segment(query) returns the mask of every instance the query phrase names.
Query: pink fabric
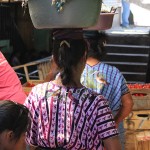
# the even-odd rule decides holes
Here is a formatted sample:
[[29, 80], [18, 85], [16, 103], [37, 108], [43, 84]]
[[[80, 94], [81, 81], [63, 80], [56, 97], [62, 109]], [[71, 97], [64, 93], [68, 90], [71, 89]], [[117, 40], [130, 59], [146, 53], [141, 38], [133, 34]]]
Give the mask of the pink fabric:
[[26, 96], [22, 88], [22, 86], [19, 79], [18, 78], [18, 77], [13, 69], [9, 64], [1, 52], [0, 53], [0, 100], [12, 100], [17, 102], [23, 104], [25, 99], [26, 99]]
[[40, 84], [32, 88], [32, 90], [26, 100], [24, 105], [27, 106], [30, 111], [32, 116], [31, 127], [27, 134], [27, 143], [30, 144], [43, 147], [51, 147], [49, 148], [63, 147], [68, 150], [103, 150], [102, 140], [108, 138], [118, 135], [118, 132], [115, 126], [115, 123], [109, 107], [108, 108], [108, 103], [103, 96], [97, 94], [84, 87], [82, 88], [68, 88], [54, 84], [53, 82], [48, 82], [46, 83]]

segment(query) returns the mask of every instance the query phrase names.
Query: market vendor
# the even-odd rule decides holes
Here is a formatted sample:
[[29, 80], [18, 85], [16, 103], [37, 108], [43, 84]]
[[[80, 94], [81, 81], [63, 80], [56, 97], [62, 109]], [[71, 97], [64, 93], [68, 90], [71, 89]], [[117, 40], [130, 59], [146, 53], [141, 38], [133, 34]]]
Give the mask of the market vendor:
[[5, 57], [4, 56], [0, 50], [0, 100], [4, 100], [9, 99], [17, 102], [23, 104], [25, 99], [26, 99], [26, 95], [23, 90], [22, 87], [21, 83], [16, 73], [13, 69], [9, 64]]

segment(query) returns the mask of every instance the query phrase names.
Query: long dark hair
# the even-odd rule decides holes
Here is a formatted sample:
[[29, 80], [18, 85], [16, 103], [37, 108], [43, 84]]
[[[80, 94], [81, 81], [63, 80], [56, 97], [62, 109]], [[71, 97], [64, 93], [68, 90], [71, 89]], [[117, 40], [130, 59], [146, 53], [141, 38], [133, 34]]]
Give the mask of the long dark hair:
[[101, 60], [102, 56], [106, 55], [105, 54], [104, 42], [107, 41], [108, 37], [106, 33], [104, 32], [100, 32], [100, 33], [97, 31], [84, 31], [84, 38], [87, 43], [88, 48], [88, 52], [87, 56], [90, 57], [92, 57], [96, 59]]
[[72, 73], [72, 68], [76, 66], [79, 62], [82, 57], [84, 56], [85, 52], [87, 49], [86, 42], [82, 39], [69, 39], [65, 40], [58, 40], [54, 41], [53, 50], [53, 54], [54, 60], [58, 66], [60, 70], [62, 82], [63, 85], [66, 85], [70, 83], [75, 83], [73, 82]]
[[1, 101], [0, 102], [0, 135], [3, 131], [8, 130], [13, 131], [14, 135], [14, 139], [18, 140], [21, 136], [22, 133], [26, 132], [26, 131], [30, 126], [29, 110], [24, 106], [8, 100], [3, 100]]

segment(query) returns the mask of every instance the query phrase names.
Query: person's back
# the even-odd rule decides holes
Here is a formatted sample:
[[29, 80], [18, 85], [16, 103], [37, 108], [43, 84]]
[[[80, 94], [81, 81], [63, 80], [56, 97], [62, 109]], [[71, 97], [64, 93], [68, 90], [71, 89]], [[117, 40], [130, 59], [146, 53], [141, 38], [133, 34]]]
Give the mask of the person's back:
[[[32, 131], [27, 138], [28, 143], [42, 147], [49, 147], [54, 148], [63, 146], [63, 148], [70, 149], [92, 149], [96, 147], [98, 149], [102, 149], [102, 140], [107, 139], [105, 138], [116, 136], [118, 132], [115, 127], [115, 123], [112, 116], [111, 111], [108, 106], [107, 102], [102, 96], [92, 92], [85, 87], [77, 88], [67, 88], [64, 86], [59, 86], [52, 82], [46, 82], [48, 83], [40, 84], [33, 88], [32, 93], [28, 97], [30, 102], [24, 103], [28, 108], [32, 108], [31, 112], [33, 115], [34, 121], [31, 125]], [[33, 103], [34, 105], [34, 111], [33, 108]]]
[[85, 31], [84, 36], [85, 39], [88, 44], [88, 56], [85, 68], [82, 75], [81, 79], [81, 83], [85, 86], [91, 89], [91, 90], [103, 95], [108, 101], [110, 108], [111, 109], [114, 116], [115, 121], [117, 128], [118, 126], [120, 140], [122, 145], [122, 150], [124, 150], [125, 139], [124, 135], [125, 131], [123, 125], [123, 119], [128, 116], [132, 109], [133, 105], [133, 101], [131, 95], [127, 86], [126, 81], [124, 77], [119, 70], [115, 67], [102, 62], [101, 63], [101, 58], [104, 57], [104, 45], [107, 39], [107, 35], [103, 32], [99, 33], [98, 31]]
[[[59, 74], [58, 74], [56, 79], [52, 81], [37, 85], [32, 90], [25, 102], [25, 104], [31, 112], [32, 116], [31, 130], [27, 133], [27, 140], [29, 145], [37, 147], [41, 149], [64, 149], [68, 150], [75, 149], [82, 149], [91, 150], [95, 149], [103, 150], [103, 142], [107, 150], [121, 150], [118, 138], [118, 132], [115, 126], [115, 123], [109, 107], [106, 100], [102, 96], [97, 94], [86, 88], [80, 83], [81, 74], [85, 66], [86, 60], [86, 45], [82, 38], [81, 40], [74, 39], [68, 39], [66, 40], [60, 40], [56, 41], [57, 43], [54, 42], [54, 47], [53, 56], [54, 60], [58, 67]], [[71, 36], [74, 38], [76, 36]]]
[[0, 51], [0, 100], [3, 100], [8, 99], [13, 100], [19, 103], [23, 103], [26, 97], [26, 96], [22, 88], [22, 86], [20, 82], [20, 80], [19, 80], [17, 75], [13, 69], [9, 64], [3, 54]]
[[109, 105], [112, 111], [118, 111], [121, 105], [121, 100], [122, 95], [129, 93], [129, 90], [126, 85], [126, 82], [123, 76], [117, 68], [115, 67], [102, 62], [99, 62], [99, 63], [93, 66], [91, 66], [87, 64], [86, 65], [82, 75], [81, 83], [85, 86], [98, 93], [102, 95], [109, 101]]

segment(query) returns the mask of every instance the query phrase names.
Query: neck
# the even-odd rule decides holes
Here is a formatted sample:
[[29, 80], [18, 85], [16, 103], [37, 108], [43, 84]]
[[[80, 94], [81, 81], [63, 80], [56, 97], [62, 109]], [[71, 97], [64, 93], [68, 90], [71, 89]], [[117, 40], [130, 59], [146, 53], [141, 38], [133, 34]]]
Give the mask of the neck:
[[[74, 70], [73, 73], [72, 78], [73, 80], [69, 83], [66, 85], [65, 86], [68, 87], [73, 87], [80, 88], [84, 86], [80, 83], [81, 73], [79, 73]], [[59, 74], [58, 78], [53, 81], [54, 83], [60, 86], [64, 86], [63, 83], [62, 85], [62, 81], [60, 76]]]
[[99, 63], [100, 61], [99, 60], [95, 58], [89, 57], [86, 62], [88, 65], [93, 66]]

